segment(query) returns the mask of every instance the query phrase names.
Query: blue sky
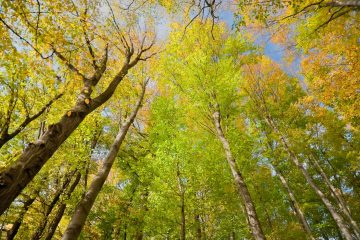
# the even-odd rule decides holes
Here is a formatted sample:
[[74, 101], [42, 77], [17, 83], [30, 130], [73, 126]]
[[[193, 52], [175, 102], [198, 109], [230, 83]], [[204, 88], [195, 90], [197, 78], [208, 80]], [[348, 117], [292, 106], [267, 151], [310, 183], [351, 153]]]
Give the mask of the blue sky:
[[[302, 81], [304, 77], [299, 74], [300, 67], [300, 63], [301, 59], [296, 56], [291, 64], [287, 63], [284, 57], [285, 50], [284, 47], [277, 43], [275, 43], [269, 40], [269, 33], [263, 32], [265, 33], [260, 34], [255, 41], [255, 44], [263, 48], [265, 55], [269, 57], [281, 66], [283, 70], [289, 74], [298, 78]], [[220, 20], [225, 22], [231, 29], [234, 22], [234, 15], [232, 11], [228, 10], [224, 10], [219, 13]]]

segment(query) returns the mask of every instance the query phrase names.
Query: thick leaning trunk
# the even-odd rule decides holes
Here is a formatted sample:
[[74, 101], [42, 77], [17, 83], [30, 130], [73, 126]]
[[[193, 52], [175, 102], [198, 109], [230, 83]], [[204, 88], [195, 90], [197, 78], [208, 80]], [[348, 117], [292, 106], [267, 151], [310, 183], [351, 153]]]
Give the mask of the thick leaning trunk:
[[295, 195], [287, 182], [287, 181], [280, 171], [275, 170], [282, 184], [286, 190], [290, 199], [292, 207], [294, 210], [299, 220], [299, 221], [307, 235], [309, 239], [314, 240], [315, 240], [309, 225], [302, 210], [301, 209], [299, 204], [296, 198], [295, 199]]
[[24, 203], [23, 210], [20, 214], [16, 221], [14, 223], [12, 227], [9, 231], [7, 235], [7, 240], [13, 240], [17, 233], [23, 221], [23, 219], [25, 215], [29, 208], [35, 200], [36, 198], [37, 197], [33, 197], [29, 199]]
[[92, 100], [91, 95], [95, 86], [97, 85], [106, 69], [108, 52], [107, 46], [105, 55], [100, 64], [91, 78], [84, 78], [84, 86], [79, 97], [75, 105], [71, 110], [66, 112], [58, 122], [50, 126], [40, 139], [35, 142], [28, 145], [16, 162], [9, 167], [4, 171], [0, 173], [0, 215], [10, 206], [12, 202], [21, 192], [35, 176], [62, 144], [80, 124], [85, 118], [89, 114], [110, 99], [119, 84], [131, 68], [135, 66], [142, 59], [141, 54], [150, 49], [152, 45], [149, 47], [142, 49], [135, 58], [131, 62], [131, 58], [134, 52], [133, 49], [127, 50], [125, 61], [121, 69], [102, 93]]
[[91, 95], [94, 86], [96, 86], [106, 69], [107, 59], [107, 49], [101, 65], [102, 66], [97, 69], [92, 77], [84, 80], [84, 86], [81, 93], [72, 109], [64, 114], [58, 122], [52, 125], [50, 125], [46, 132], [38, 140], [33, 143], [29, 143], [17, 161], [0, 174], [0, 215], [9, 207], [11, 203], [21, 192], [40, 170], [47, 161], [57, 150], [62, 144], [80, 124], [85, 118], [89, 114], [102, 104], [98, 102], [90, 104]]
[[356, 222], [352, 217], [351, 214], [350, 209], [346, 203], [342, 196], [339, 192], [331, 182], [327, 175], [315, 157], [313, 157], [311, 163], [315, 165], [315, 167], [318, 171], [322, 177], [324, 181], [326, 186], [329, 188], [331, 195], [337, 203], [340, 209], [344, 215], [348, 220], [351, 226], [353, 231], [358, 239], [360, 239], [360, 230]]
[[338, 7], [348, 7], [356, 9], [360, 8], [360, 1], [358, 0], [334, 0], [327, 3], [329, 6]]
[[221, 122], [220, 118], [221, 118], [219, 109], [213, 113], [214, 124], [215, 124], [217, 135], [223, 146], [226, 156], [229, 165], [237, 187], [240, 197], [242, 198], [245, 209], [245, 211], [248, 221], [249, 226], [253, 236], [257, 240], [262, 240], [266, 239], [261, 227], [260, 222], [257, 216], [256, 210], [252, 200], [246, 184], [236, 164], [236, 162], [232, 154], [229, 143], [225, 137], [221, 126]]
[[[58, 225], [60, 222], [63, 216], [66, 209], [66, 203], [64, 202], [62, 203], [61, 203], [56, 213], [54, 218], [50, 224], [48, 231], [44, 238], [46, 240], [51, 240], [53, 236], [54, 235]], [[81, 178], [81, 174], [78, 172], [76, 176], [75, 180], [71, 186], [70, 187], [66, 194], [66, 198], [68, 199], [72, 196], [71, 195], [79, 183]]]
[[301, 163], [295, 154], [290, 148], [287, 141], [273, 122], [271, 117], [267, 117], [266, 120], [270, 127], [280, 136], [281, 142], [285, 150], [288, 154], [290, 158], [297, 168], [301, 171], [309, 185], [312, 187], [316, 194], [317, 194], [328, 210], [336, 223], [340, 231], [342, 236], [347, 240], [353, 240], [351, 233], [348, 228], [343, 217], [336, 210], [336, 209], [331, 202], [315, 183], [308, 172], [305, 168]]
[[85, 223], [87, 217], [94, 203], [97, 196], [106, 180], [119, 150], [120, 146], [123, 141], [141, 106], [142, 101], [144, 97], [145, 91], [145, 85], [140, 97], [129, 119], [119, 131], [101, 168], [91, 183], [88, 190], [77, 206], [69, 224], [68, 225], [62, 239], [65, 240], [77, 239]]

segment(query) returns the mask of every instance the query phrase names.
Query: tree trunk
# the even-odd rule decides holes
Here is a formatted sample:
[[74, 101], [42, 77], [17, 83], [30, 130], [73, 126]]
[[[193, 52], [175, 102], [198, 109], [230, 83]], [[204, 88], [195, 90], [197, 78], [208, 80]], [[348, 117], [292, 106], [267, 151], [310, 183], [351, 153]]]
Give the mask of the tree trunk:
[[62, 185], [60, 189], [57, 190], [51, 202], [47, 207], [44, 215], [42, 220], [41, 220], [40, 224], [34, 233], [31, 238], [32, 240], [36, 240], [40, 239], [45, 229], [49, 219], [49, 217], [52, 211], [60, 199], [60, 197], [70, 183], [71, 181], [72, 176], [76, 173], [74, 172], [73, 172], [68, 176], [67, 176]]
[[[66, 208], [66, 203], [64, 202], [62, 203], [61, 203], [55, 216], [53, 220], [50, 224], [49, 229], [47, 233], [44, 238], [46, 240], [51, 240], [53, 236], [54, 235], [58, 225], [60, 222], [62, 218]], [[72, 193], [75, 189], [77, 185], [78, 185], [81, 178], [81, 174], [78, 172], [76, 176], [75, 180], [71, 186], [70, 187], [66, 194], [66, 198], [68, 199], [70, 198]]]
[[358, 0], [334, 0], [326, 4], [330, 5], [328, 6], [339, 7], [347, 7], [354, 8], [355, 11], [355, 9], [360, 7], [360, 1]]
[[195, 214], [195, 218], [196, 232], [196, 239], [198, 240], [202, 240], [202, 232], [201, 225], [200, 216], [198, 213], [196, 216]]
[[35, 201], [36, 197], [31, 197], [24, 203], [23, 210], [20, 214], [16, 221], [14, 223], [12, 227], [9, 231], [7, 235], [7, 240], [13, 240], [16, 235], [22, 223], [24, 217], [29, 208], [32, 204]]
[[185, 240], [186, 238], [186, 227], [185, 208], [185, 189], [182, 182], [180, 170], [178, 162], [177, 164], [177, 176], [179, 193], [180, 199], [181, 217], [181, 223], [180, 236], [180, 240]]
[[102, 93], [92, 100], [91, 95], [95, 86], [97, 85], [106, 69], [107, 65], [108, 48], [106, 46], [106, 51], [100, 65], [90, 79], [83, 76], [84, 86], [79, 97], [77, 98], [77, 102], [71, 110], [66, 112], [58, 122], [50, 126], [40, 139], [33, 143], [29, 143], [28, 145], [16, 162], [10, 166], [4, 171], [0, 173], [0, 215], [10, 206], [12, 202], [28, 184], [63, 143], [80, 124], [85, 118], [89, 114], [110, 99], [119, 84], [131, 68], [135, 66], [140, 60], [145, 60], [148, 58], [142, 59], [141, 55], [153, 46], [146, 47], [142, 45], [136, 57], [132, 61], [131, 59], [134, 53], [134, 48], [127, 49], [125, 61], [121, 69]]
[[63, 236], [63, 240], [77, 239], [84, 225], [91, 208], [104, 183], [107, 178], [118, 152], [121, 144], [123, 141], [140, 108], [142, 101], [144, 97], [146, 85], [144, 85], [140, 98], [137, 103], [129, 119], [120, 130], [117, 135], [115, 140], [111, 147], [109, 152], [101, 168], [91, 183], [88, 190], [77, 206], [69, 224]]
[[[9, 133], [10, 122], [11, 120], [11, 115], [9, 115], [7, 119], [6, 118], [7, 123], [3, 127], [1, 130], [0, 139], [0, 148], [1, 148], [9, 141], [15, 137], [29, 124], [35, 120], [43, 114], [55, 101], [63, 96], [63, 94], [61, 93], [52, 99], [45, 105], [35, 114], [32, 116], [27, 116], [24, 120], [13, 132]], [[10, 114], [11, 114], [12, 113], [7, 113]]]
[[240, 197], [242, 198], [245, 209], [245, 211], [248, 221], [249, 226], [253, 236], [257, 240], [262, 240], [266, 239], [264, 235], [252, 200], [246, 184], [236, 164], [236, 162], [232, 154], [229, 143], [225, 137], [221, 125], [221, 118], [219, 108], [220, 107], [216, 106], [216, 110], [213, 114], [213, 118], [216, 129], [217, 135], [223, 146], [226, 156], [229, 165], [237, 187]]
[[348, 206], [342, 196], [339, 190], [336, 189], [334, 185], [333, 185], [325, 172], [315, 157], [313, 157], [311, 162], [315, 167], [318, 171], [324, 180], [326, 186], [329, 188], [331, 195], [337, 203], [339, 207], [339, 208], [349, 221], [353, 231], [357, 237], [359, 240], [360, 238], [360, 230], [355, 220], [352, 218], [350, 210]]
[[235, 240], [236, 238], [235, 232], [233, 231], [230, 236], [230, 240]]
[[308, 172], [305, 168], [301, 163], [295, 154], [290, 148], [288, 143], [284, 136], [281, 133], [277, 127], [272, 120], [270, 116], [269, 116], [264, 120], [266, 120], [270, 127], [280, 136], [281, 142], [283, 146], [288, 154], [290, 158], [297, 168], [301, 171], [309, 185], [312, 187], [315, 192], [320, 198], [332, 216], [338, 227], [343, 237], [347, 240], [353, 240], [353, 238], [342, 216], [336, 210], [336, 209], [331, 202], [315, 183]]
[[290, 199], [291, 204], [299, 220], [299, 221], [307, 235], [309, 239], [314, 240], [316, 240], [315, 239], [312, 233], [309, 225], [307, 221], [306, 220], [305, 216], [300, 207], [299, 203], [298, 203], [292, 190], [287, 182], [287, 181], [280, 171], [276, 170], [275, 170], [282, 184], [286, 190]]
[[[142, 240], [144, 236], [144, 219], [147, 211], [149, 210], [147, 205], [148, 201], [149, 193], [148, 189], [146, 186], [145, 191], [142, 195], [143, 208], [144, 212], [143, 213], [138, 220], [137, 224], [138, 226], [137, 231], [135, 237], [136, 240]], [[136, 176], [138, 176], [137, 173]]]

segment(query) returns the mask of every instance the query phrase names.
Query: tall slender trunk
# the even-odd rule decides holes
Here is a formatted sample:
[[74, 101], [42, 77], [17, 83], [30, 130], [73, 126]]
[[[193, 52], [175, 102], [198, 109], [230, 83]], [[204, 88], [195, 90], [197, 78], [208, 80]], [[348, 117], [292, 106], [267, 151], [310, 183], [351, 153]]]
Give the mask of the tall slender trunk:
[[70, 175], [66, 177], [60, 189], [57, 190], [51, 202], [47, 207], [44, 215], [42, 219], [41, 220], [40, 224], [34, 233], [31, 237], [32, 240], [36, 240], [40, 239], [45, 229], [49, 219], [49, 217], [57, 203], [60, 199], [60, 197], [70, 183], [72, 178], [75, 173], [76, 172], [71, 172]]
[[298, 218], [300, 223], [307, 235], [309, 239], [314, 240], [315, 240], [309, 225], [302, 210], [301, 209], [299, 204], [296, 198], [295, 199], [295, 195], [289, 185], [286, 179], [281, 172], [282, 171], [277, 170], [274, 165], [274, 168], [276, 172], [276, 173], [280, 180], [282, 184], [286, 190], [290, 199], [291, 205], [295, 212]]
[[148, 189], [146, 186], [145, 191], [142, 195], [143, 208], [144, 212], [141, 215], [137, 222], [138, 227], [135, 235], [135, 239], [138, 240], [142, 240], [144, 236], [144, 220], [146, 212], [149, 210], [147, 205], [148, 201], [149, 193]]
[[349, 206], [346, 203], [341, 194], [339, 190], [337, 190], [333, 184], [331, 182], [324, 170], [319, 163], [315, 156], [314, 156], [310, 158], [310, 161], [315, 167], [318, 171], [322, 177], [324, 181], [326, 186], [329, 188], [331, 195], [337, 203], [339, 207], [339, 208], [346, 217], [348, 220], [351, 226], [353, 231], [359, 240], [360, 238], [360, 230], [355, 220], [352, 218]]
[[16, 235], [23, 221], [23, 219], [25, 215], [29, 208], [35, 200], [37, 198], [35, 197], [30, 197], [24, 204], [23, 209], [18, 217], [14, 223], [12, 227], [9, 231], [7, 235], [7, 240], [13, 240]]
[[[64, 202], [62, 202], [59, 207], [56, 213], [54, 218], [50, 224], [49, 227], [48, 231], [44, 238], [46, 240], [51, 240], [53, 236], [54, 235], [58, 225], [60, 222], [64, 214], [66, 207], [66, 203]], [[79, 171], [76, 176], [75, 180], [68, 190], [66, 194], [66, 198], [68, 199], [72, 196], [71, 195], [79, 183], [81, 178], [81, 174]]]
[[265, 119], [271, 128], [280, 136], [281, 142], [285, 150], [288, 154], [290, 158], [297, 168], [301, 171], [305, 178], [308, 183], [319, 197], [326, 207], [332, 216], [338, 227], [343, 237], [347, 240], [353, 240], [353, 237], [346, 224], [343, 217], [338, 213], [336, 209], [331, 202], [326, 196], [319, 188], [313, 180], [310, 175], [306, 169], [299, 160], [294, 152], [290, 148], [288, 143], [286, 139], [279, 130], [275, 124], [272, 120], [271, 116], [267, 116]]
[[[271, 232], [273, 231], [273, 223], [272, 223], [270, 215], [268, 209], [265, 207], [264, 212], [266, 216], [267, 221]], [[254, 187], [255, 189], [256, 194], [259, 196], [259, 204], [262, 205], [264, 204], [265, 205], [265, 202], [263, 200], [262, 193], [258, 190], [260, 189], [259, 187], [255, 185]]]
[[181, 176], [179, 165], [177, 162], [177, 176], [179, 193], [180, 199], [181, 217], [181, 223], [180, 236], [180, 240], [185, 240], [186, 238], [186, 227], [185, 208], [185, 189], [182, 181]]
[[226, 155], [226, 158], [230, 167], [233, 176], [240, 196], [242, 198], [245, 209], [245, 211], [248, 221], [249, 226], [253, 236], [257, 240], [262, 240], [266, 239], [261, 227], [260, 222], [257, 216], [256, 210], [249, 192], [246, 184], [243, 178], [241, 173], [238, 168], [235, 160], [232, 154], [229, 143], [225, 136], [221, 126], [221, 121], [220, 110], [217, 104], [216, 110], [213, 114], [213, 118], [217, 134], [217, 136], [221, 142]]
[[195, 218], [196, 232], [196, 239], [198, 240], [202, 240], [202, 236], [201, 221], [200, 216], [198, 213], [196, 216], [195, 214]]
[[140, 108], [143, 99], [145, 94], [146, 84], [143, 87], [141, 95], [130, 117], [124, 125], [119, 131], [110, 149], [110, 151], [105, 159], [101, 168], [91, 183], [88, 190], [81, 200], [77, 206], [69, 224], [68, 225], [62, 239], [64, 240], [77, 239], [85, 223], [87, 217], [94, 203], [96, 198], [109, 174], [111, 168], [113, 164], [119, 150], [120, 146], [124, 139]]

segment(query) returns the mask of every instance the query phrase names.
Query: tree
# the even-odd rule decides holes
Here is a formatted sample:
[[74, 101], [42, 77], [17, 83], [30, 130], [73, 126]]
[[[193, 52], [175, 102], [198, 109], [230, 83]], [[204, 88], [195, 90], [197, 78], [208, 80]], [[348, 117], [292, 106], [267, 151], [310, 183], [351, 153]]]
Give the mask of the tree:
[[[85, 117], [106, 102], [113, 94], [119, 84], [131, 68], [132, 68], [140, 61], [145, 61], [148, 57], [143, 55], [150, 50], [154, 42], [147, 45], [145, 35], [140, 42], [137, 51], [134, 45], [133, 36], [124, 36], [114, 18], [115, 29], [120, 36], [121, 47], [118, 51], [124, 59], [122, 64], [117, 70], [105, 89], [100, 92], [95, 98], [90, 96], [102, 78], [107, 68], [109, 48], [109, 42], [100, 40], [101, 44], [106, 44], [103, 56], [99, 59], [95, 58], [98, 53], [94, 53], [93, 46], [88, 40], [88, 34], [84, 28], [84, 38], [88, 49], [88, 53], [93, 59], [92, 69], [89, 74], [85, 74], [67, 59], [62, 52], [51, 44], [53, 53], [72, 71], [80, 78], [83, 83], [80, 94], [72, 108], [64, 113], [60, 120], [50, 126], [40, 138], [40, 139], [33, 143], [29, 143], [25, 150], [14, 164], [8, 166], [6, 170], [2, 171], [0, 178], [0, 196], [3, 200], [0, 205], [0, 212], [2, 213], [9, 207], [11, 203], [20, 193], [24, 188], [33, 178], [47, 161], [59, 147], [81, 123]], [[69, 13], [74, 13], [76, 17], [71, 17], [64, 22], [68, 21], [74, 23], [80, 21], [83, 25], [90, 7], [87, 5], [84, 6], [84, 16], [79, 15], [79, 10], [69, 2]], [[16, 32], [13, 28], [9, 27], [9, 31]], [[57, 39], [50, 35], [53, 42]], [[34, 46], [28, 41], [26, 41], [27, 45]], [[95, 6], [92, 10], [97, 10]]]

